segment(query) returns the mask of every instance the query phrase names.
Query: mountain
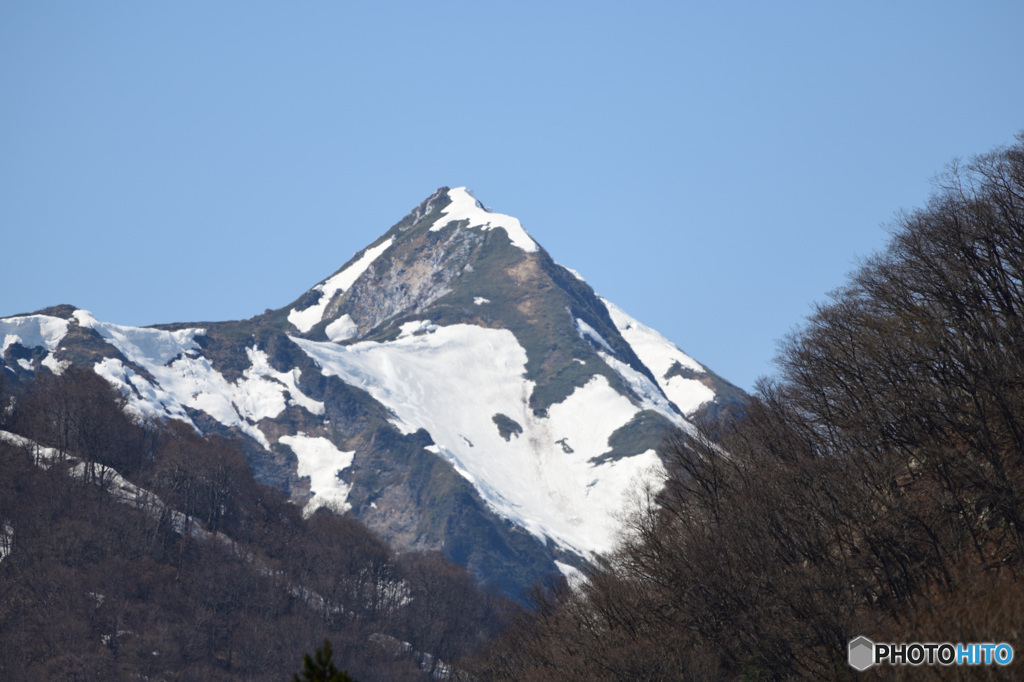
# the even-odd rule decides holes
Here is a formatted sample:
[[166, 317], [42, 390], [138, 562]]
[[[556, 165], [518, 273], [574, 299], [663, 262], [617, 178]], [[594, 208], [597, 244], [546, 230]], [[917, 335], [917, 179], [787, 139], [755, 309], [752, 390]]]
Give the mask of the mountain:
[[666, 428], [691, 429], [690, 418], [737, 402], [741, 392], [593, 291], [579, 275], [555, 262], [512, 217], [488, 211], [464, 188], [441, 188], [339, 269], [286, 306], [246, 320], [131, 327], [96, 320], [88, 311], [65, 305], [0, 320], [0, 357], [6, 375], [21, 384], [40, 371], [60, 372], [71, 365], [90, 368], [124, 393], [129, 411], [140, 418], [181, 420], [200, 430], [240, 438], [257, 479], [283, 489], [308, 512], [322, 506], [352, 513], [399, 549], [438, 549], [469, 568], [477, 578], [512, 594], [557, 567], [566, 572], [614, 546], [620, 512], [638, 483], [663, 479], [666, 471], [654, 450]]

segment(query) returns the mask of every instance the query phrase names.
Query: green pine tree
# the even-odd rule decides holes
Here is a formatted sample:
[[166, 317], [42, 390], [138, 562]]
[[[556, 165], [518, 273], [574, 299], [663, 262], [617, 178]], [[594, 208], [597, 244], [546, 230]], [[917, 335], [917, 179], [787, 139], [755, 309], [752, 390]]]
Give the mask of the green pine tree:
[[316, 649], [314, 658], [308, 654], [304, 654], [304, 666], [302, 672], [293, 676], [292, 682], [357, 682], [345, 671], [338, 671], [332, 660], [332, 651], [330, 641], [325, 638], [323, 646]]

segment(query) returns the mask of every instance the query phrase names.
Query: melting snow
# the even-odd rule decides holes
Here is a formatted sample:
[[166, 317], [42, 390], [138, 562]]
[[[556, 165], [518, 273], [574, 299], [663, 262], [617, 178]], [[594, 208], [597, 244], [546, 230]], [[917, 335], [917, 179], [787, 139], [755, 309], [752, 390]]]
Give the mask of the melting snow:
[[535, 252], [538, 248], [536, 243], [527, 233], [518, 219], [508, 215], [493, 213], [487, 209], [464, 187], [449, 190], [448, 195], [452, 202], [442, 212], [446, 217], [438, 220], [429, 231], [438, 231], [453, 222], [468, 220], [470, 227], [476, 227], [486, 230], [497, 228], [505, 230], [512, 244], [527, 252]]
[[322, 320], [327, 306], [336, 294], [348, 290], [352, 285], [382, 253], [391, 246], [393, 239], [389, 238], [377, 246], [366, 249], [364, 253], [358, 260], [320, 284], [316, 285], [313, 289], [319, 291], [321, 295], [318, 302], [303, 310], [293, 309], [289, 312], [288, 319], [296, 328], [305, 333]]
[[477, 296], [478, 297], [474, 297], [474, 304], [477, 305], [481, 305], [486, 303], [490, 303], [489, 299], [483, 297]]
[[65, 369], [71, 365], [70, 361], [58, 361], [52, 352], [41, 360], [41, 365], [48, 368], [53, 373], [57, 375], [62, 374]]
[[557, 264], [571, 274], [577, 279], [582, 282], [587, 282], [580, 273], [573, 269], [565, 266], [559, 263]]
[[598, 350], [598, 356], [624, 379], [634, 393], [640, 399], [644, 409], [653, 410], [663, 415], [677, 426], [684, 429], [691, 429], [692, 425], [680, 416], [663, 391], [662, 387], [653, 383], [650, 378], [614, 356], [614, 351], [604, 338], [592, 327], [581, 319], [577, 318], [575, 322], [580, 336], [585, 339], [589, 338], [605, 350]]
[[193, 328], [171, 331], [150, 328], [128, 327], [99, 321], [87, 310], [76, 310], [73, 314], [82, 327], [93, 329], [112, 344], [133, 363], [164, 365], [184, 354], [196, 354], [200, 351], [195, 336], [204, 334], [204, 329]]
[[283, 436], [278, 440], [291, 448], [298, 458], [297, 474], [301, 477], [309, 477], [311, 481], [310, 486], [313, 496], [304, 508], [304, 514], [309, 515], [318, 508], [326, 505], [341, 513], [351, 508], [347, 502], [350, 486], [339, 478], [338, 474], [352, 464], [355, 453], [339, 451], [331, 441], [323, 437], [310, 437], [301, 433], [295, 436]]
[[11, 523], [5, 521], [1, 527], [0, 525], [0, 561], [3, 561], [10, 553], [12, 548], [14, 536], [14, 528]]
[[694, 378], [687, 378], [676, 375], [665, 378], [670, 369], [677, 363], [684, 368], [692, 371], [697, 374], [706, 374], [705, 368], [691, 358], [655, 330], [637, 321], [609, 301], [602, 298], [614, 324], [641, 361], [649, 368], [667, 397], [687, 416], [692, 415], [701, 405], [714, 399], [715, 395], [713, 390]]
[[572, 566], [556, 560], [555, 565], [565, 578], [570, 588], [574, 589], [587, 582], [585, 574], [578, 569]]
[[412, 321], [404, 323], [400, 326], [400, 331], [399, 338], [410, 336], [418, 334], [431, 333], [439, 328], [429, 320], [420, 320], [418, 321]]
[[588, 337], [602, 347], [610, 354], [614, 354], [614, 351], [604, 338], [592, 327], [587, 323], [581, 319], [577, 318], [576, 323], [577, 329], [581, 337], [585, 339]]
[[643, 408], [655, 411], [663, 415], [677, 426], [685, 430], [690, 430], [694, 427], [676, 411], [659, 386], [655, 385], [649, 378], [629, 365], [606, 353], [598, 351], [599, 356], [624, 379], [634, 393], [640, 398]]
[[260, 419], [277, 417], [290, 405], [297, 405], [316, 415], [322, 415], [325, 409], [323, 403], [309, 398], [298, 389], [299, 369], [281, 373], [272, 368], [265, 352], [252, 348], [246, 349], [251, 365], [235, 383], [230, 382], [201, 355], [195, 337], [204, 333], [202, 329], [165, 330], [129, 327], [100, 322], [86, 311], [76, 311], [75, 316], [83, 326], [91, 327], [118, 349], [130, 362], [144, 369], [156, 380], [154, 384], [118, 359], [107, 358], [96, 364], [95, 371], [121, 390], [128, 397], [130, 408], [140, 415], [172, 418], [191, 423], [184, 407], [203, 411], [225, 426], [238, 428], [268, 449], [270, 444], [256, 424]]
[[326, 326], [325, 331], [328, 338], [333, 342], [341, 342], [350, 339], [356, 335], [357, 331], [357, 326], [349, 314], [345, 314]]
[[[436, 328], [431, 334], [407, 335], [386, 343], [362, 342], [346, 346], [292, 338], [325, 372], [364, 389], [394, 412], [399, 428], [407, 434], [424, 427], [436, 443], [431, 449], [451, 463], [496, 511], [539, 536], [584, 553], [612, 550], [619, 527], [616, 515], [622, 508], [627, 494], [640, 480], [664, 479], [664, 470], [654, 450], [629, 458], [595, 464], [591, 460], [609, 451], [608, 437], [641, 410], [612, 388], [604, 376], [596, 375], [562, 402], [549, 407], [547, 418], [535, 416], [528, 404], [534, 383], [525, 379], [526, 354], [510, 331], [461, 324]], [[508, 416], [524, 427], [521, 436], [505, 442], [492, 420], [497, 412]]]

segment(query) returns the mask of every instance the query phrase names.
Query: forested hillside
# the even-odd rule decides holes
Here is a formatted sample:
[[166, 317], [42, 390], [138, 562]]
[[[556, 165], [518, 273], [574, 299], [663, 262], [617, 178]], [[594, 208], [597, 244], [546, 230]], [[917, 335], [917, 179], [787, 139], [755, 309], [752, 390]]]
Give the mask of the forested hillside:
[[180, 423], [136, 423], [125, 414], [121, 394], [93, 372], [71, 368], [59, 375], [42, 372], [22, 392], [12, 395], [0, 381], [0, 517], [0, 680], [285, 680], [302, 667], [302, 658], [329, 637], [334, 645], [334, 660], [361, 682], [428, 679], [449, 670], [501, 627], [511, 606], [507, 601], [480, 592], [471, 576], [436, 553], [398, 555], [350, 515], [338, 515], [322, 508], [307, 519], [280, 491], [255, 483], [236, 442], [217, 437], [204, 437]]
[[[575, 680], [848, 679], [861, 675], [847, 665], [847, 642], [861, 634], [882, 642], [1006, 642], [1022, 651], [1024, 507], [1024, 135], [1014, 145], [951, 167], [926, 207], [896, 217], [888, 250], [868, 260], [780, 349], [778, 378], [762, 381], [740, 415], [702, 423], [696, 435], [675, 434], [660, 448], [671, 475], [665, 490], [649, 492], [647, 505], [633, 516], [631, 540], [575, 591], [557, 586], [537, 592], [537, 612], [517, 623], [478, 664], [481, 679]], [[1012, 669], [968, 667], [876, 668], [871, 674], [960, 679], [1012, 674]]]

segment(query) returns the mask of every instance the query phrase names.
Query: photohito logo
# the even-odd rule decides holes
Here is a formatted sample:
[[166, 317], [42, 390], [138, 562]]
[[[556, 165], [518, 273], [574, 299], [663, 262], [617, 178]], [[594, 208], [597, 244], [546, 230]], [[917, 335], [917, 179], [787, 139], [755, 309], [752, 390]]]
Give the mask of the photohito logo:
[[979, 643], [963, 644], [939, 643], [875, 643], [862, 635], [848, 642], [848, 661], [851, 667], [859, 671], [865, 670], [873, 665], [885, 663], [892, 665], [994, 665], [1006, 666], [1013, 660], [1013, 648], [1008, 644]]

